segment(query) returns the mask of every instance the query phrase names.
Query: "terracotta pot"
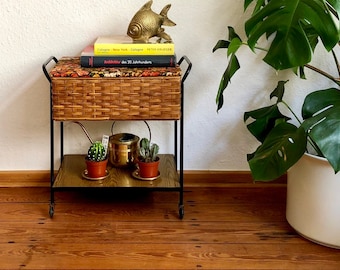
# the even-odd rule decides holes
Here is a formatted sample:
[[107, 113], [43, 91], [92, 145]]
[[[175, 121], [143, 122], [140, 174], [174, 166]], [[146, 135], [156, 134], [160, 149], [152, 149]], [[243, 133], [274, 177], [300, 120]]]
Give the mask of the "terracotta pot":
[[92, 178], [98, 178], [103, 177], [106, 175], [106, 171], [108, 160], [109, 159], [107, 159], [103, 161], [95, 162], [97, 161], [92, 161], [85, 159], [87, 167], [88, 176]]
[[158, 176], [159, 172], [158, 168], [159, 166], [160, 160], [157, 156], [157, 160], [154, 162], [146, 162], [138, 161], [139, 171], [139, 173], [140, 177], [145, 178], [153, 178]]
[[287, 196], [287, 202], [286, 217], [290, 225], [300, 234], [306, 238], [316, 243], [335, 248], [340, 248], [340, 173], [336, 174], [326, 159], [306, 154], [288, 171]]

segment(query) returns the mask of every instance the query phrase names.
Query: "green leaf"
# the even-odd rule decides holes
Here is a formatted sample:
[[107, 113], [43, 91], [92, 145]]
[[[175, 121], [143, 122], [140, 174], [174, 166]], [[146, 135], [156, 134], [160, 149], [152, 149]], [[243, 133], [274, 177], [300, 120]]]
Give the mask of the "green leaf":
[[[339, 22], [331, 12], [325, 0], [274, 0], [270, 1], [247, 21], [245, 26], [249, 47], [254, 50], [256, 44], [261, 36], [265, 35], [267, 37], [273, 35], [273, 39], [270, 43], [269, 49], [263, 60], [274, 68], [278, 70], [302, 66], [310, 62], [312, 56], [312, 52], [315, 47], [315, 36], [320, 37], [326, 49], [330, 50], [336, 45], [339, 40], [340, 32]], [[338, 7], [339, 4], [331, 1], [333, 6]]]
[[304, 71], [304, 67], [299, 67], [298, 71], [299, 69], [299, 75], [301, 79], [306, 79], [305, 72]]
[[218, 112], [222, 108], [224, 103], [224, 99], [223, 95], [224, 91], [228, 85], [232, 77], [235, 73], [240, 67], [238, 60], [236, 56], [236, 53], [242, 44], [242, 41], [239, 36], [235, 31], [233, 27], [229, 26], [228, 28], [229, 36], [229, 41], [223, 40], [219, 40], [213, 49], [213, 52], [220, 48], [228, 48], [227, 56], [229, 57], [229, 61], [226, 69], [220, 81], [219, 87], [216, 98], [217, 110]]
[[214, 46], [213, 51], [214, 53], [217, 49], [224, 48], [228, 48], [230, 44], [230, 41], [224, 40], [219, 40], [215, 46]]
[[213, 53], [214, 52], [218, 49], [224, 48], [228, 48], [232, 45], [230, 44], [233, 43], [232, 48], [233, 46], [232, 52], [236, 52], [238, 48], [242, 45], [242, 41], [238, 34], [235, 31], [233, 27], [229, 26], [228, 25], [229, 40], [219, 40], [216, 44], [213, 49]]
[[329, 0], [327, 1], [329, 5], [333, 7], [337, 13], [340, 13], [340, 1], [338, 0]]
[[279, 81], [277, 86], [270, 95], [271, 100], [273, 97], [277, 97], [277, 103], [281, 102], [283, 98], [285, 90], [284, 85], [289, 81]]
[[242, 41], [238, 34], [236, 33], [233, 27], [229, 26], [228, 27], [228, 31], [229, 35], [228, 33], [229, 40], [238, 39], [241, 41]]
[[264, 142], [268, 134], [274, 127], [279, 120], [287, 121], [291, 118], [285, 117], [287, 116], [282, 115], [278, 108], [277, 104], [276, 104], [266, 107], [265, 107], [244, 113], [244, 123], [250, 118], [255, 120], [246, 126], [247, 128], [254, 137], [261, 142]]
[[244, 9], [245, 11], [248, 7], [254, 0], [245, 0], [244, 3]]
[[274, 127], [260, 147], [252, 154], [248, 156], [249, 160], [248, 161], [253, 177], [256, 181], [269, 181], [277, 178], [282, 175], [293, 165], [298, 161], [305, 151], [307, 142], [306, 133], [302, 127], [298, 128], [291, 124], [284, 122]]
[[279, 109], [278, 104], [282, 101], [284, 94], [285, 89], [284, 86], [287, 81], [279, 81], [277, 86], [270, 95], [270, 99], [277, 96], [277, 101], [272, 106], [265, 107], [244, 113], [244, 122], [247, 122], [249, 118], [253, 119], [254, 121], [246, 125], [251, 134], [255, 137], [261, 142], [263, 142], [267, 136], [270, 131], [272, 130], [275, 125], [281, 122], [286, 122], [291, 119], [282, 114]]
[[[264, 6], [268, 1], [269, 0], [257, 0], [256, 3], [255, 7], [253, 11], [253, 13], [257, 12], [260, 8]], [[244, 3], [244, 9], [245, 11], [248, 7], [254, 0], [245, 0]]]
[[224, 101], [223, 97], [223, 93], [230, 81], [230, 80], [235, 73], [240, 67], [238, 60], [235, 54], [232, 54], [229, 61], [228, 65], [221, 79], [218, 91], [216, 98], [217, 110], [218, 111], [222, 108]]
[[302, 109], [302, 117], [305, 119], [311, 118], [314, 115], [323, 111], [327, 108], [332, 109], [336, 108], [340, 106], [340, 90], [335, 88], [332, 88], [328, 89], [315, 91], [306, 96]]
[[229, 56], [234, 53], [235, 54], [242, 45], [242, 41], [238, 38], [233, 38], [235, 39], [232, 39], [229, 46], [227, 55]]
[[333, 88], [330, 89], [320, 90], [312, 93], [307, 96], [304, 102], [302, 110], [302, 114], [305, 121], [302, 125], [319, 148], [324, 157], [327, 159], [337, 173], [340, 169], [340, 90]]

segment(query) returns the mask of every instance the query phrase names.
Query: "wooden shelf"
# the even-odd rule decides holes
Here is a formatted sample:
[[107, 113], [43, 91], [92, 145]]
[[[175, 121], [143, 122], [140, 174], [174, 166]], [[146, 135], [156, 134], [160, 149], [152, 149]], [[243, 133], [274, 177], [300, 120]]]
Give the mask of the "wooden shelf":
[[177, 172], [174, 156], [170, 154], [159, 155], [160, 159], [160, 164], [159, 168], [160, 172], [160, 177], [153, 181], [138, 180], [132, 176], [133, 169], [123, 169], [108, 167], [109, 171], [109, 176], [103, 180], [94, 181], [83, 179], [82, 174], [86, 168], [85, 159], [85, 155], [65, 155], [58, 173], [53, 184], [53, 188], [90, 188], [97, 187], [99, 188], [104, 187], [127, 188], [146, 188], [169, 189], [173, 188], [178, 189], [180, 188], [179, 176]]

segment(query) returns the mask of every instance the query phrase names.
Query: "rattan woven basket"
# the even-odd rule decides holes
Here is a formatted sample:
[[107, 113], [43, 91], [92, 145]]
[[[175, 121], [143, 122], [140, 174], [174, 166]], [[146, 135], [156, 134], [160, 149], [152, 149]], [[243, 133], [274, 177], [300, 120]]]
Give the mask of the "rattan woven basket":
[[174, 68], [130, 69], [126, 68], [122, 69], [91, 69], [81, 68], [76, 59], [61, 59], [51, 71], [52, 103], [53, 119], [58, 121], [71, 120], [141, 120], [145, 119], [156, 120], [175, 120], [180, 119], [181, 112], [180, 108], [181, 94], [181, 71], [179, 67]]

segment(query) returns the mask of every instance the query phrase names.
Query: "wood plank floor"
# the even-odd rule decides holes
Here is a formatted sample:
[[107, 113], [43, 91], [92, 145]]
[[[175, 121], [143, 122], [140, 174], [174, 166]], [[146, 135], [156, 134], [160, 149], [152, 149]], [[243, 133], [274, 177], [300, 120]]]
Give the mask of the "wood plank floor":
[[286, 189], [284, 185], [252, 186], [231, 185], [230, 187], [186, 187], [184, 195], [185, 201], [185, 215], [183, 220], [179, 220], [177, 216], [178, 192], [162, 192], [134, 193], [115, 190], [110, 192], [78, 191], [56, 192], [56, 205], [53, 220], [48, 215], [49, 188], [43, 187], [19, 188], [21, 187], [0, 188], [0, 269], [179, 269], [322, 269], [340, 269], [340, 251], [315, 244], [300, 237], [290, 228], [285, 219], [285, 195]]

